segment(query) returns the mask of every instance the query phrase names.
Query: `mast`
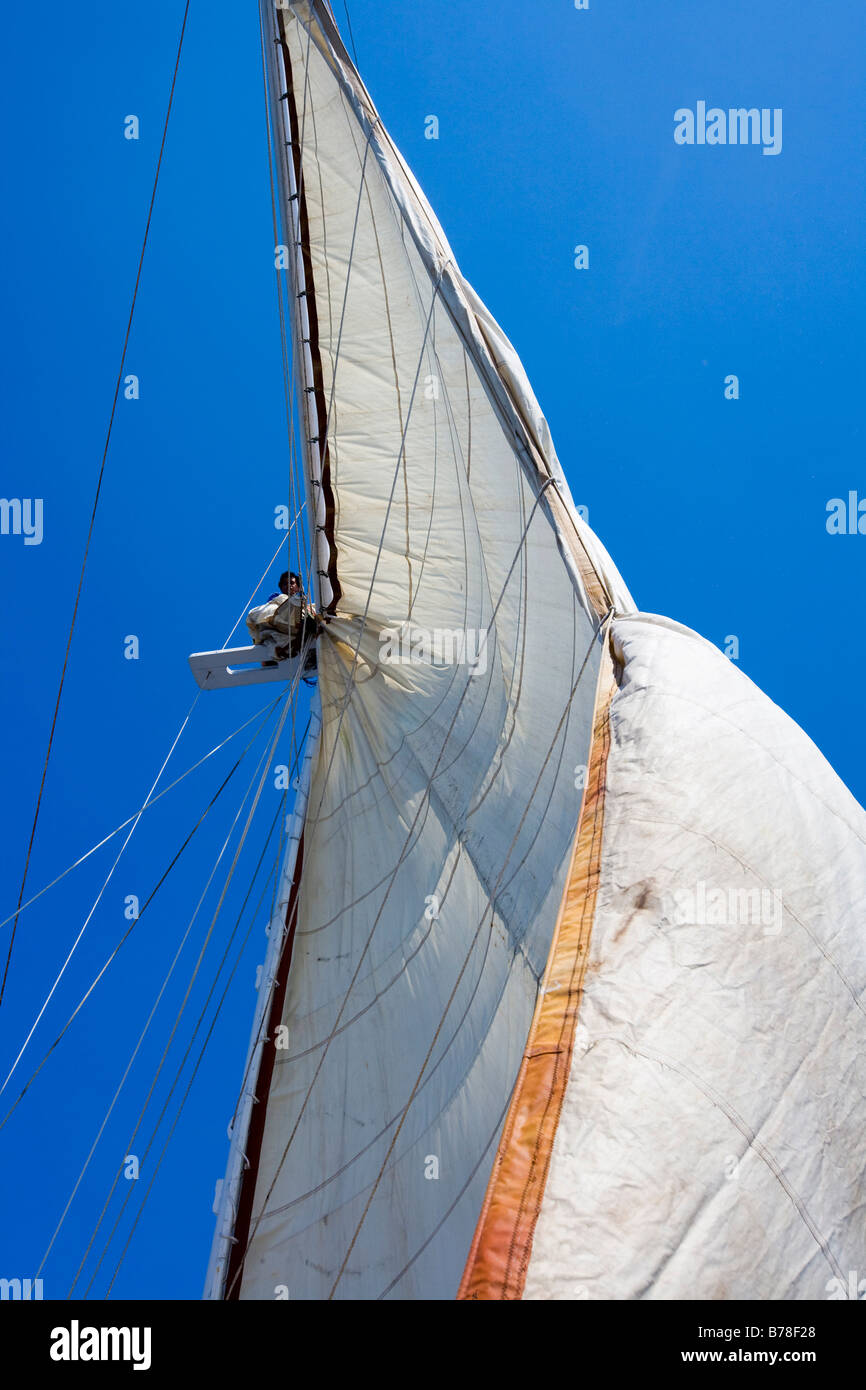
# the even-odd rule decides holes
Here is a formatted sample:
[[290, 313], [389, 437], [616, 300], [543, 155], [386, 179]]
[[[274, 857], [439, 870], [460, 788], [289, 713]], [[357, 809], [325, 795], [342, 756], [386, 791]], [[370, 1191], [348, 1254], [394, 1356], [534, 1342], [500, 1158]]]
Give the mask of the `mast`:
[[282, 224], [289, 239], [288, 272], [295, 377], [296, 383], [307, 511], [313, 548], [312, 594], [322, 614], [333, 613], [341, 591], [336, 576], [336, 550], [333, 540], [334, 500], [330, 485], [327, 439], [328, 406], [323, 385], [318, 336], [318, 325], [306, 226], [306, 208], [301, 159], [304, 130], [303, 95], [295, 94], [290, 63], [286, 59], [278, 4], [261, 0], [260, 7], [268, 74], [268, 99]]
[[[291, 311], [292, 353], [300, 424], [305, 496], [313, 559], [309, 580], [314, 601], [322, 614], [332, 613], [339, 595], [333, 539], [333, 501], [327, 479], [327, 408], [322, 382], [314, 297], [311, 293], [311, 270], [304, 235], [305, 215], [300, 156], [301, 130], [289, 63], [284, 63], [278, 4], [260, 0], [260, 13], [265, 52], [269, 111], [281, 223], [289, 239], [287, 272]], [[277, 908], [267, 930], [269, 942], [258, 985], [259, 995], [248, 1052], [243, 1095], [230, 1131], [231, 1142], [225, 1178], [221, 1181], [216, 1200], [217, 1222], [206, 1281], [205, 1299], [223, 1299], [233, 1251], [237, 1247], [236, 1225], [247, 1172], [250, 1201], [256, 1178], [247, 1155], [254, 1106], [265, 1098], [256, 1094], [265, 1055], [264, 1048], [276, 987], [282, 1002], [289, 965], [302, 861], [302, 841], [313, 767], [322, 726], [318, 688], [313, 698], [307, 744], [295, 804], [288, 823], [288, 841], [281, 872]]]
[[291, 956], [291, 944], [302, 859], [302, 841], [314, 759], [318, 745], [321, 721], [317, 690], [313, 702], [304, 760], [294, 807], [287, 824], [287, 841], [275, 911], [267, 929], [268, 945], [258, 984], [258, 997], [244, 1075], [244, 1089], [235, 1119], [229, 1129], [231, 1142], [225, 1178], [220, 1181], [215, 1204], [217, 1220], [205, 1287], [205, 1300], [223, 1299], [231, 1254], [235, 1246], [235, 1227], [244, 1175], [250, 1168], [247, 1147], [254, 1106], [265, 1098], [256, 1095], [275, 986], [279, 981], [284, 987]]

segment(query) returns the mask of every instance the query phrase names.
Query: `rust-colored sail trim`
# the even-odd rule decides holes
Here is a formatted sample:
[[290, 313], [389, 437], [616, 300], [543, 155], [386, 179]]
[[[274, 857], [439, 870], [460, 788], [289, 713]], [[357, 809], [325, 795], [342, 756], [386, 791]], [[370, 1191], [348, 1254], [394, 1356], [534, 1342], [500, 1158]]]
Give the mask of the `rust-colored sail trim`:
[[605, 642], [598, 685], [586, 787], [577, 830], [569, 876], [525, 1053], [458, 1295], [461, 1300], [512, 1300], [521, 1299], [569, 1073], [600, 877], [606, 770], [610, 742], [609, 707], [616, 687], [609, 647]]

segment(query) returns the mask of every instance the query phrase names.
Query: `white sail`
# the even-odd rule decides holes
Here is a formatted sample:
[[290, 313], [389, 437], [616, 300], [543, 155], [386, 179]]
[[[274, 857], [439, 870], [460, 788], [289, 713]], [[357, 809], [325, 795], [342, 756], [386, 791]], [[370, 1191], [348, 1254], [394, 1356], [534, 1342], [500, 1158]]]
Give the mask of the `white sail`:
[[[841, 1241], [858, 1203], [847, 1119], [860, 1116], [846, 1089], [837, 1101], [830, 1081], [853, 1069], [862, 1032], [863, 950], [850, 915], [840, 928], [834, 908], [864, 900], [863, 817], [797, 731], [716, 652], [674, 626], [642, 619], [604, 548], [577, 516], [540, 410], [512, 347], [460, 274], [439, 225], [384, 129], [323, 3], [265, 3], [281, 183], [298, 307], [295, 321], [320, 598], [329, 621], [317, 645], [323, 728], [312, 772], [292, 917], [244, 1151], [250, 1168], [231, 1198], [233, 1255], [211, 1291], [243, 1299], [592, 1297], [719, 1296], [725, 1277], [742, 1297], [760, 1243], [783, 1235], [792, 1258], [807, 1257], [802, 1210], [840, 1268], [863, 1244]], [[779, 889], [788, 916], [778, 960], [763, 940], [732, 947], [708, 927], [681, 942], [665, 916], [668, 898], [737, 865], [731, 887]], [[725, 1165], [749, 1152], [763, 1175], [734, 1221], [720, 1200]], [[833, 856], [845, 820], [845, 877], [830, 897], [827, 871], [805, 860], [810, 833]], [[770, 1263], [756, 1289], [803, 1297], [810, 1281]], [[796, 1115], [803, 1117], [804, 1171], [785, 1176], [797, 1157]], [[845, 1038], [834, 1060], [827, 1031], [839, 1025]], [[772, 1208], [769, 1171], [789, 1206]], [[768, 1213], [766, 1229], [747, 1215], [753, 1202]], [[761, 1134], [778, 1121], [776, 1147]]]
[[240, 1295], [272, 1298], [281, 1286], [294, 1297], [451, 1297], [456, 1294], [529, 1026], [564, 887], [581, 797], [601, 650], [600, 619], [615, 601], [631, 606], [619, 575], [574, 510], [541, 413], [509, 343], [460, 276], [445, 238], [389, 140], [322, 7], [292, 4], [276, 12], [285, 97], [279, 107], [287, 138], [303, 150], [284, 185], [302, 190], [299, 209], [314, 394], [328, 424], [314, 458], [330, 501], [321, 578], [335, 595], [334, 616], [318, 645], [323, 734], [310, 794], [291, 968], [282, 1019], [289, 1046], [276, 1052], [250, 1222], [237, 1238], [245, 1250]]
[[[558, 1072], [539, 1079], [524, 1071], [512, 1109], [518, 1119], [500, 1150], [463, 1284], [463, 1296], [486, 1299], [818, 1299], [852, 1297], [850, 1272], [866, 1268], [862, 1147], [866, 1113], [866, 948], [866, 816], [804, 733], [714, 647], [680, 625], [648, 614], [614, 621], [611, 643], [618, 667], [596, 752], [604, 764], [594, 822], [603, 824], [594, 882], [579, 865], [569, 888], [583, 905], [591, 898], [592, 936], [576, 975], [570, 1033], [561, 1035]], [[543, 994], [526, 1053], [531, 1056], [551, 1031], [550, 1000]], [[553, 1101], [557, 1115], [545, 1134], [532, 1118]], [[563, 971], [562, 951], [553, 950], [549, 970]]]
[[804, 733], [718, 651], [685, 628], [644, 616], [614, 624], [614, 648], [625, 670], [612, 704], [601, 880], [576, 1046], [524, 1289], [527, 1298], [816, 1299], [847, 1296], [850, 1270], [866, 1271], [866, 1223], [863, 1212], [863, 1136], [866, 1131], [866, 816]]

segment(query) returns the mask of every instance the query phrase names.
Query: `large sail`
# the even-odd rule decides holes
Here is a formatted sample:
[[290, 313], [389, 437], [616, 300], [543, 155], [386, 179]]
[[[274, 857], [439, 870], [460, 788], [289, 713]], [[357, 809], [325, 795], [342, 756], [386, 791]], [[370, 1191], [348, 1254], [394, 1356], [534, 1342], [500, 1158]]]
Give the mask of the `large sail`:
[[523, 1292], [527, 1298], [804, 1299], [862, 1297], [866, 1252], [862, 1139], [866, 1130], [866, 815], [804, 733], [716, 649], [695, 634], [664, 619], [641, 615], [615, 622], [612, 642], [623, 676], [612, 702], [600, 884], [571, 1070]]
[[293, 1297], [452, 1297], [456, 1294], [526, 1040], [563, 894], [581, 801], [607, 611], [630, 603], [620, 577], [574, 509], [543, 418], [511, 346], [460, 275], [443, 233], [390, 141], [324, 7], [290, 4], [275, 11], [279, 114], [290, 161], [284, 179], [300, 239], [305, 310], [301, 349], [308, 364], [313, 475], [320, 484], [319, 565], [323, 605], [335, 614], [318, 645], [323, 729], [309, 797], [291, 962], [282, 1017], [289, 1044], [275, 1052], [259, 1154], [246, 1153], [253, 1167], [226, 1287], [229, 1296], [272, 1298], [281, 1286]]
[[866, 940], [866, 816], [807, 736], [714, 647], [684, 627], [653, 615], [635, 614], [611, 624], [616, 676], [593, 746], [596, 850], [580, 835], [565, 915], [591, 924], [582, 943], [565, 940], [551, 955], [547, 980], [570, 974], [575, 1006], [565, 1028], [555, 992], [542, 996], [527, 1050], [528, 1060], [555, 1040], [560, 1066], [543, 1089], [524, 1066], [462, 1284], [462, 1297], [486, 1299], [842, 1299], [862, 1296], [866, 1246], [862, 1137], [866, 1123]]
[[[384, 128], [323, 3], [264, 3], [281, 192], [292, 270], [318, 592], [329, 621], [318, 644], [322, 731], [310, 770], [303, 835], [286, 903], [288, 943], [276, 972], [250, 1127], [241, 1137], [245, 1174], [235, 1162], [229, 1233], [221, 1232], [210, 1293], [252, 1299], [494, 1298], [600, 1296], [706, 1296], [723, 1250], [724, 1218], [710, 1223], [715, 1245], [699, 1271], [665, 1252], [698, 1244], [724, 1174], [694, 1164], [711, 1126], [684, 1145], [678, 1168], [665, 1159], [702, 1104], [734, 1154], [760, 1151], [762, 1127], [776, 1106], [782, 1137], [765, 1168], [778, 1175], [795, 1140], [798, 1091], [784, 1089], [835, 1022], [844, 1027], [844, 1066], [857, 1067], [864, 957], [852, 921], [809, 912], [799, 947], [788, 927], [775, 1005], [807, 1011], [809, 1024], [746, 1055], [761, 1033], [775, 970], [769, 951], [749, 965], [718, 938], [673, 939], [664, 895], [716, 880], [720, 862], [750, 867], [742, 886], [778, 889], [785, 911], [806, 912], [782, 871], [805, 846], [805, 828], [846, 822], [846, 894], [863, 889], [863, 814], [822, 768], [795, 777], [801, 747], [768, 701], [735, 718], [752, 687], [722, 658], [681, 657], [670, 630], [632, 616], [635, 606], [607, 553], [576, 513], [543, 417], [511, 344], [460, 274], [443, 232]], [[811, 1219], [827, 1249], [855, 1208], [849, 1129], [826, 1083], [835, 1062], [826, 1053], [808, 1135], [828, 1126], [827, 1200]], [[748, 777], [758, 749], [765, 797], [796, 794], [802, 820], [782, 845]], [[781, 1181], [772, 1232], [799, 1232], [808, 1181]], [[759, 1115], [743, 1082], [732, 1100], [724, 1088], [753, 1065], [762, 1068]], [[735, 1009], [734, 1061], [719, 1068], [728, 1005]], [[628, 1231], [627, 1278], [613, 1278], [620, 1220]], [[701, 727], [736, 730], [705, 757]], [[807, 1287], [777, 1270], [764, 1280], [771, 1293]], [[670, 1194], [691, 1163], [692, 1195], [676, 1204]], [[825, 1010], [806, 1002], [810, 960]], [[688, 816], [706, 794], [720, 820]], [[601, 1044], [607, 1015], [616, 1022], [617, 1046]], [[659, 1143], [659, 1158], [641, 1168], [642, 1145]], [[643, 1118], [647, 1086], [657, 1087], [651, 1118]], [[755, 987], [737, 992], [738, 968]]]

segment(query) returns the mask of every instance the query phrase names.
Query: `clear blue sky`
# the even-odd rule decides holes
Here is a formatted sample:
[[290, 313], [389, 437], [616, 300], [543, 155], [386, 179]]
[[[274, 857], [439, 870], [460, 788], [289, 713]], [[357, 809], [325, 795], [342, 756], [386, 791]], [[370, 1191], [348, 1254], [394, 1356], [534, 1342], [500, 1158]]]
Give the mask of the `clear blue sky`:
[[[852, 0], [813, 6], [734, 0], [723, 6], [591, 3], [584, 13], [567, 0], [383, 7], [377, 0], [350, 0], [361, 70], [385, 120], [438, 213], [463, 270], [513, 339], [540, 399], [570, 483], [643, 609], [671, 615], [720, 645], [737, 635], [742, 669], [805, 728], [860, 800], [866, 798], [861, 695], [866, 669], [860, 638], [866, 536], [828, 536], [826, 501], [866, 487], [862, 440], [864, 159], [861, 123], [865, 9]], [[37, 889], [140, 805], [193, 698], [187, 652], [221, 644], [276, 545], [272, 509], [286, 498], [281, 374], [255, 3], [193, 4], [127, 367], [141, 378], [141, 399], [119, 409], [28, 885]], [[130, 7], [95, 0], [42, 13], [16, 6], [7, 14], [0, 98], [4, 136], [2, 496], [44, 498], [44, 539], [39, 547], [2, 535], [3, 917], [15, 904], [147, 208], [182, 10], [181, 0]], [[0, 1276], [34, 1276], [213, 860], [253, 768], [247, 759], [0, 1138]], [[114, 1296], [199, 1297], [210, 1247], [214, 1181], [220, 1177], [266, 940], [257, 920], [217, 1029], [114, 1289]], [[15, 1096], [125, 927], [125, 895], [145, 897], [233, 762], [233, 743], [162, 802], [140, 826], [2, 1103]], [[216, 903], [210, 897], [45, 1270], [46, 1296], [65, 1296], [121, 1158]], [[22, 916], [0, 1032], [4, 1076], [110, 865], [109, 846]], [[697, 104], [783, 108], [783, 153], [770, 159], [753, 147], [679, 147], [673, 142], [674, 110]], [[269, 783], [257, 822], [166, 1069], [172, 1078], [222, 952], [280, 795]], [[266, 691], [204, 696], [168, 770], [177, 774], [265, 703]], [[123, 118], [140, 116], [141, 140], [123, 140]], [[123, 638], [139, 636], [141, 660], [124, 661]], [[102, 1294], [129, 1224], [95, 1284]], [[572, 267], [577, 243], [589, 245], [590, 269]], [[739, 376], [740, 400], [724, 400], [725, 376]], [[440, 140], [424, 140], [425, 117], [439, 116]]]

